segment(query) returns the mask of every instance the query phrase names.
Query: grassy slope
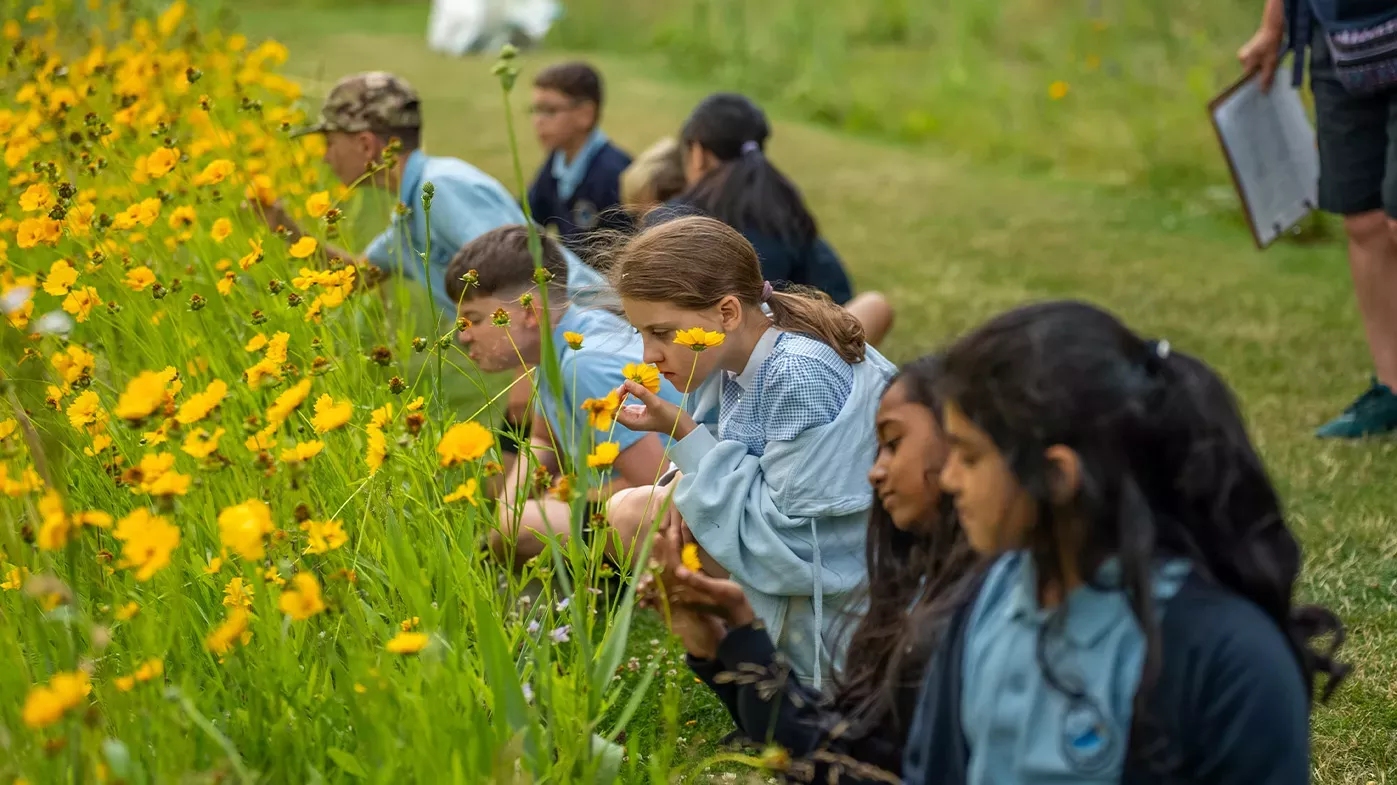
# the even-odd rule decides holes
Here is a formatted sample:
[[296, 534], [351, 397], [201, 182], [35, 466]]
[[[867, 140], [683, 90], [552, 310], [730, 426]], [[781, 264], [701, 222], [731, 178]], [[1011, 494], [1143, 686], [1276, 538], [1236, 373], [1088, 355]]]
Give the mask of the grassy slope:
[[[1261, 255], [1253, 250], [1240, 220], [1191, 216], [1149, 196], [1033, 177], [867, 142], [778, 118], [772, 156], [800, 183], [834, 245], [842, 251], [860, 288], [888, 291], [901, 317], [886, 349], [897, 361], [917, 356], [1000, 309], [1031, 298], [1074, 296], [1110, 306], [1147, 334], [1167, 337], [1178, 349], [1202, 355], [1222, 371], [1245, 405], [1255, 436], [1288, 502], [1308, 557], [1303, 596], [1338, 610], [1350, 626], [1346, 657], [1356, 665], [1356, 675], [1333, 703], [1316, 712], [1316, 783], [1388, 782], [1397, 771], [1396, 614], [1392, 609], [1397, 579], [1397, 526], [1391, 502], [1397, 492], [1396, 448], [1391, 440], [1354, 445], [1315, 442], [1308, 433], [1359, 390], [1368, 362], [1339, 245], [1281, 246]], [[424, 94], [430, 150], [462, 156], [513, 185], [498, 93], [486, 60], [446, 60], [424, 51], [425, 16], [419, 9], [348, 9], [330, 12], [261, 11], [245, 13], [245, 30], [277, 36], [292, 48], [291, 72], [304, 77], [313, 96], [341, 73], [382, 67], [408, 76]], [[593, 56], [608, 78], [607, 132], [632, 151], [675, 129], [704, 89], [657, 80], [655, 62], [639, 58]], [[689, 736], [710, 739], [728, 730], [710, 698], [695, 693], [685, 710]], [[562, 54], [524, 59], [525, 77], [539, 64]], [[633, 651], [643, 659], [651, 647], [638, 639]], [[530, 174], [539, 157], [531, 151], [524, 166]], [[637, 719], [637, 732], [653, 715]]]

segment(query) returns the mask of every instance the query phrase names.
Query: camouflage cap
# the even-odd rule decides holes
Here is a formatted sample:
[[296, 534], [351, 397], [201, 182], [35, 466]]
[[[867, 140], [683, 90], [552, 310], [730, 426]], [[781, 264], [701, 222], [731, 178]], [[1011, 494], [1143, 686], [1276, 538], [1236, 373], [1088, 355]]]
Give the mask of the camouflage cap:
[[420, 100], [417, 92], [403, 79], [387, 72], [375, 71], [356, 74], [342, 78], [331, 90], [325, 100], [318, 123], [295, 132], [295, 136], [330, 131], [352, 132], [373, 131], [380, 132], [394, 129], [421, 128]]

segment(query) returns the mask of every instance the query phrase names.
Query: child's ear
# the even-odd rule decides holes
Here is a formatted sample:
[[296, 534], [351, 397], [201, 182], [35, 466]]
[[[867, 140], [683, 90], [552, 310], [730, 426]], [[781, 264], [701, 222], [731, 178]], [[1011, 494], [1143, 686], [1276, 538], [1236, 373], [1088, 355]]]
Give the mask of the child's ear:
[[1045, 457], [1051, 469], [1049, 493], [1052, 503], [1056, 506], [1065, 506], [1074, 500], [1081, 489], [1081, 457], [1072, 449], [1063, 445], [1055, 445], [1045, 450]]
[[717, 305], [718, 312], [723, 332], [732, 332], [740, 325], [743, 311], [742, 302], [734, 295], [728, 295], [721, 299]]

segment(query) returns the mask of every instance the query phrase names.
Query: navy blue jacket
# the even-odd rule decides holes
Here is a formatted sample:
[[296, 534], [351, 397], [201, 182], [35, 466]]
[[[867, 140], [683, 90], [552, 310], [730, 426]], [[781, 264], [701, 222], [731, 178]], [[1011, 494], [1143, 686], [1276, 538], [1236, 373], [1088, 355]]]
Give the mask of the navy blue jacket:
[[[1121, 785], [1156, 785], [1192, 783], [1215, 785], [1304, 785], [1309, 782], [1309, 699], [1298, 663], [1281, 629], [1254, 604], [1194, 575], [1188, 577], [1178, 593], [1160, 608], [1162, 655], [1159, 677], [1144, 705], [1153, 731], [1164, 746], [1147, 760], [1127, 757]], [[962, 657], [973, 597], [954, 616], [924, 677], [916, 714], [907, 736], [903, 762], [903, 781], [908, 785], [965, 785], [970, 750], [962, 732]]]
[[563, 201], [558, 194], [557, 181], [552, 172], [552, 154], [547, 155], [529, 190], [528, 199], [534, 220], [541, 225], [554, 228], [559, 238], [576, 252], [581, 252], [589, 235], [598, 229], [628, 231], [633, 224], [620, 205], [619, 177], [631, 162], [630, 156], [608, 142], [593, 158], [581, 182], [569, 200]]

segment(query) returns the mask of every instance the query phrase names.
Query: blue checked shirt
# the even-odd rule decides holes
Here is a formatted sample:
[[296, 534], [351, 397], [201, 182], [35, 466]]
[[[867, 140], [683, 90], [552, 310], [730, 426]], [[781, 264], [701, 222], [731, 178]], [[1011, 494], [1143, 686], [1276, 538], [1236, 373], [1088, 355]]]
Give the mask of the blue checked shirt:
[[741, 442], [756, 457], [762, 457], [769, 442], [790, 441], [806, 430], [832, 423], [843, 408], [853, 388], [854, 369], [825, 343], [801, 334], [784, 332], [771, 327], [758, 342], [741, 374], [724, 373], [719, 422], [719, 438]]

